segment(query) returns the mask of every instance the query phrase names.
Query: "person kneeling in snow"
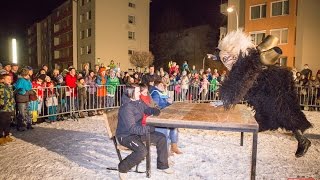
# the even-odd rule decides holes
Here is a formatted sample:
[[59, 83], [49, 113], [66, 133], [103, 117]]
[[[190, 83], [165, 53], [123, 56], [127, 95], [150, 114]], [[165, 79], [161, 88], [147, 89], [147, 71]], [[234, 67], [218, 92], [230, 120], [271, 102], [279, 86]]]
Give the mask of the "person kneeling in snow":
[[142, 121], [144, 114], [151, 115], [160, 115], [160, 110], [156, 108], [152, 108], [148, 106], [140, 100], [140, 90], [139, 85], [133, 84], [130, 86], [126, 87], [123, 95], [118, 117], [118, 123], [116, 132], [116, 136], [120, 144], [128, 148], [133, 151], [130, 155], [120, 162], [118, 166], [120, 179], [126, 179], [126, 174], [130, 169], [138, 164], [146, 157], [147, 153], [147, 149], [144, 143], [142, 142], [146, 140], [146, 133], [150, 131], [150, 139], [151, 143], [156, 145], [157, 151], [157, 168], [161, 171], [170, 174], [175, 172], [169, 167], [168, 162], [168, 153], [166, 137], [161, 133], [154, 131], [154, 127], [148, 126], [142, 126]]

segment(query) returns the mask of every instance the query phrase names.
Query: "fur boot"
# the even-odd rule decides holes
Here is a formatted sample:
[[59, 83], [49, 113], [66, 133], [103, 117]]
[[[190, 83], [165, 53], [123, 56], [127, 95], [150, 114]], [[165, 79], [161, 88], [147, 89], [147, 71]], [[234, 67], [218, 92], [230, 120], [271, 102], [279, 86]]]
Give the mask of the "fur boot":
[[0, 140], [0, 146], [6, 144], [6, 141], [4, 137], [1, 137]]
[[309, 147], [311, 146], [311, 142], [304, 136], [300, 130], [296, 130], [298, 131], [294, 131], [295, 138], [298, 140], [298, 145], [297, 150], [295, 154], [295, 155], [297, 158], [301, 157], [307, 152]]
[[171, 153], [182, 154], [183, 154], [183, 151], [182, 153], [178, 147], [177, 143], [171, 143], [171, 151], [170, 149]]

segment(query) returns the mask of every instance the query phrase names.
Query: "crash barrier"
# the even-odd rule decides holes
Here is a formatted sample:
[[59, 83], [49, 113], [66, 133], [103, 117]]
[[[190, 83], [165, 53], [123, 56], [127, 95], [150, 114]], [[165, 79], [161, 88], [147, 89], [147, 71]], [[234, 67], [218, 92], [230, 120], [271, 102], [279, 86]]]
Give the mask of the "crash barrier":
[[[61, 116], [66, 115], [73, 117], [82, 113], [89, 113], [98, 112], [110, 108], [118, 108], [121, 104], [121, 96], [126, 87], [125, 85], [114, 86], [108, 85], [98, 85], [94, 86], [86, 86], [74, 88], [71, 88], [67, 86], [45, 87], [34, 89], [38, 96], [38, 100], [29, 102], [29, 106], [33, 119], [55, 116], [59, 119]], [[167, 87], [168, 102], [206, 103], [220, 100], [219, 93], [219, 86], [214, 86], [210, 85], [205, 88], [197, 86], [192, 86], [182, 87], [178, 85]], [[304, 110], [315, 110], [320, 111], [320, 100], [319, 87], [297, 86], [296, 88], [298, 93], [300, 106]], [[246, 103], [244, 101], [240, 103]]]

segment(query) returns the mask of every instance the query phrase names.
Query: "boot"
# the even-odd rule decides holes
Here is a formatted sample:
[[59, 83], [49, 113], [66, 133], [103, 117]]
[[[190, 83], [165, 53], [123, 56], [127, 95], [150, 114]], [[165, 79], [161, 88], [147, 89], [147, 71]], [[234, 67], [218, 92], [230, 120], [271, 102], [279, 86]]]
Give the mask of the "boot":
[[80, 112], [79, 115], [80, 118], [85, 118], [85, 116], [83, 112]]
[[171, 143], [171, 152], [174, 153], [179, 154], [183, 154], [180, 150], [177, 145], [177, 143]]
[[5, 137], [5, 141], [8, 142], [13, 142], [15, 140], [10, 136], [9, 135]]
[[7, 141], [6, 141], [4, 137], [1, 137], [0, 140], [0, 146], [6, 144]]
[[298, 130], [294, 132], [295, 137], [298, 141], [298, 145], [297, 150], [295, 154], [295, 155], [297, 158], [301, 157], [307, 152], [309, 147], [311, 146], [311, 142], [304, 136], [300, 130]]

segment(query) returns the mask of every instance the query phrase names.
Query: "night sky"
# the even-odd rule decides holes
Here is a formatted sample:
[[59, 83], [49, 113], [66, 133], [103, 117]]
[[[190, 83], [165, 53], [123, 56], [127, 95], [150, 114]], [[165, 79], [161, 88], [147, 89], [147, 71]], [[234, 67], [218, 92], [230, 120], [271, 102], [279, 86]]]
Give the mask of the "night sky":
[[[152, 0], [151, 5], [151, 17], [150, 28], [152, 32], [162, 32], [170, 30], [180, 29], [205, 24], [210, 24], [213, 26], [218, 28], [225, 21], [219, 13], [219, 6], [222, 2], [226, 2], [226, 0]], [[34, 23], [44, 18], [51, 13], [51, 11], [66, 1], [64, 0], [9, 0], [1, 2], [0, 13], [1, 20], [0, 21], [0, 60], [7, 59], [7, 41], [9, 37], [17, 37], [19, 39], [26, 39], [26, 29]]]

